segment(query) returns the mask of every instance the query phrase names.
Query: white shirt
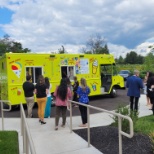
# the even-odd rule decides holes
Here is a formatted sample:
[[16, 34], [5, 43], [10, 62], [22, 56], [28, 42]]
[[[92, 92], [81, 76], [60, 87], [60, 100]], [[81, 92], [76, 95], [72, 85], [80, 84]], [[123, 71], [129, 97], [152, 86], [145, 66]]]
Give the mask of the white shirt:
[[47, 97], [51, 97], [51, 95], [50, 91], [52, 87], [51, 83], [49, 86], [49, 88], [48, 92]]

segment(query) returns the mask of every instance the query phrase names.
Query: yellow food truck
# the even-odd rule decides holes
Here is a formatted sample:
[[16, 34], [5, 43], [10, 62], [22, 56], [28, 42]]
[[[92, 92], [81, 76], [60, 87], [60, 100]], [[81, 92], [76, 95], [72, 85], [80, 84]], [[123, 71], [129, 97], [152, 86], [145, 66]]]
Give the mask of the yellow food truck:
[[22, 87], [23, 82], [25, 81], [28, 74], [32, 75], [32, 83], [36, 84], [39, 75], [43, 75], [45, 77], [49, 77], [50, 81], [52, 85], [51, 93], [53, 93], [57, 85], [59, 85], [61, 78], [69, 77], [73, 84], [73, 76], [77, 76], [79, 82], [82, 77], [86, 79], [91, 91], [90, 96], [109, 94], [112, 97], [116, 97], [116, 88], [124, 88], [124, 78], [117, 74], [116, 69], [115, 61], [113, 55], [109, 54], [51, 54], [43, 53], [45, 54], [37, 53], [5, 53], [0, 59], [0, 82], [1, 86], [0, 92], [1, 100], [9, 100], [11, 103], [11, 105], [17, 105], [21, 103], [19, 102], [25, 103], [24, 93]]

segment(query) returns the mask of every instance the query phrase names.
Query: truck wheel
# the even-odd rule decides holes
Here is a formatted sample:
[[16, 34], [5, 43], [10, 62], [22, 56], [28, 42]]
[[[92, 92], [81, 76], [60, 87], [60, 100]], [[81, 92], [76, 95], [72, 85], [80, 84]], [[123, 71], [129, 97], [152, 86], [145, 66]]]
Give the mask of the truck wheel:
[[113, 98], [117, 96], [117, 92], [115, 87], [113, 87], [110, 93], [111, 98]]

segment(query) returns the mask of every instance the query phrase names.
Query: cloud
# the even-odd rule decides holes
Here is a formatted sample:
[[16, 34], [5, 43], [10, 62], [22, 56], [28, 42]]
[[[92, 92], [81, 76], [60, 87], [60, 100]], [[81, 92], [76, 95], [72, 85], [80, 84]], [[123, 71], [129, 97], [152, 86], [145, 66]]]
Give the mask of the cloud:
[[47, 1], [41, 0], [0, 0], [0, 7], [6, 7], [14, 12], [11, 19], [10, 23], [1, 25], [4, 31], [14, 39], [21, 42], [24, 48], [28, 48], [35, 52], [49, 52], [54, 50], [57, 51], [62, 45], [70, 52], [79, 52], [81, 48], [86, 44], [86, 40], [93, 34], [100, 34], [104, 38], [108, 39], [108, 46], [112, 53], [119, 53], [115, 55], [123, 55], [130, 51], [134, 49], [141, 50], [140, 45], [150, 38], [154, 36], [153, 28], [154, 24], [152, 19], [154, 15], [154, 0], [135, 0], [112, 0], [108, 1], [102, 0], [84, 0], [84, 2], [80, 0], [66, 0], [68, 1], [54, 0]]
[[112, 44], [108, 43], [110, 44], [108, 45], [110, 53], [112, 53], [113, 54], [115, 58], [119, 58], [121, 55], [123, 58], [127, 55], [126, 54], [130, 52], [130, 49], [126, 48], [125, 46]]

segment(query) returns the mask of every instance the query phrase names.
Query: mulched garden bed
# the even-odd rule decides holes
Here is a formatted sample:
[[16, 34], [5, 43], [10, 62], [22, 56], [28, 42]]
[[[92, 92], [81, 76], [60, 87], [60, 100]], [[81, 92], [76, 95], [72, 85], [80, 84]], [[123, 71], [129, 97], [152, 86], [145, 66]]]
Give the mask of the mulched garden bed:
[[[119, 154], [119, 145], [118, 130], [116, 127], [110, 126], [104, 126], [100, 127], [94, 127], [90, 129], [91, 139], [91, 145], [92, 145], [104, 154]], [[145, 135], [135, 133], [132, 139], [123, 136], [122, 141], [122, 146], [123, 154], [154, 154], [152, 147], [152, 144], [149, 137]], [[80, 129], [78, 130], [73, 130], [73, 131], [87, 141], [87, 129]]]

